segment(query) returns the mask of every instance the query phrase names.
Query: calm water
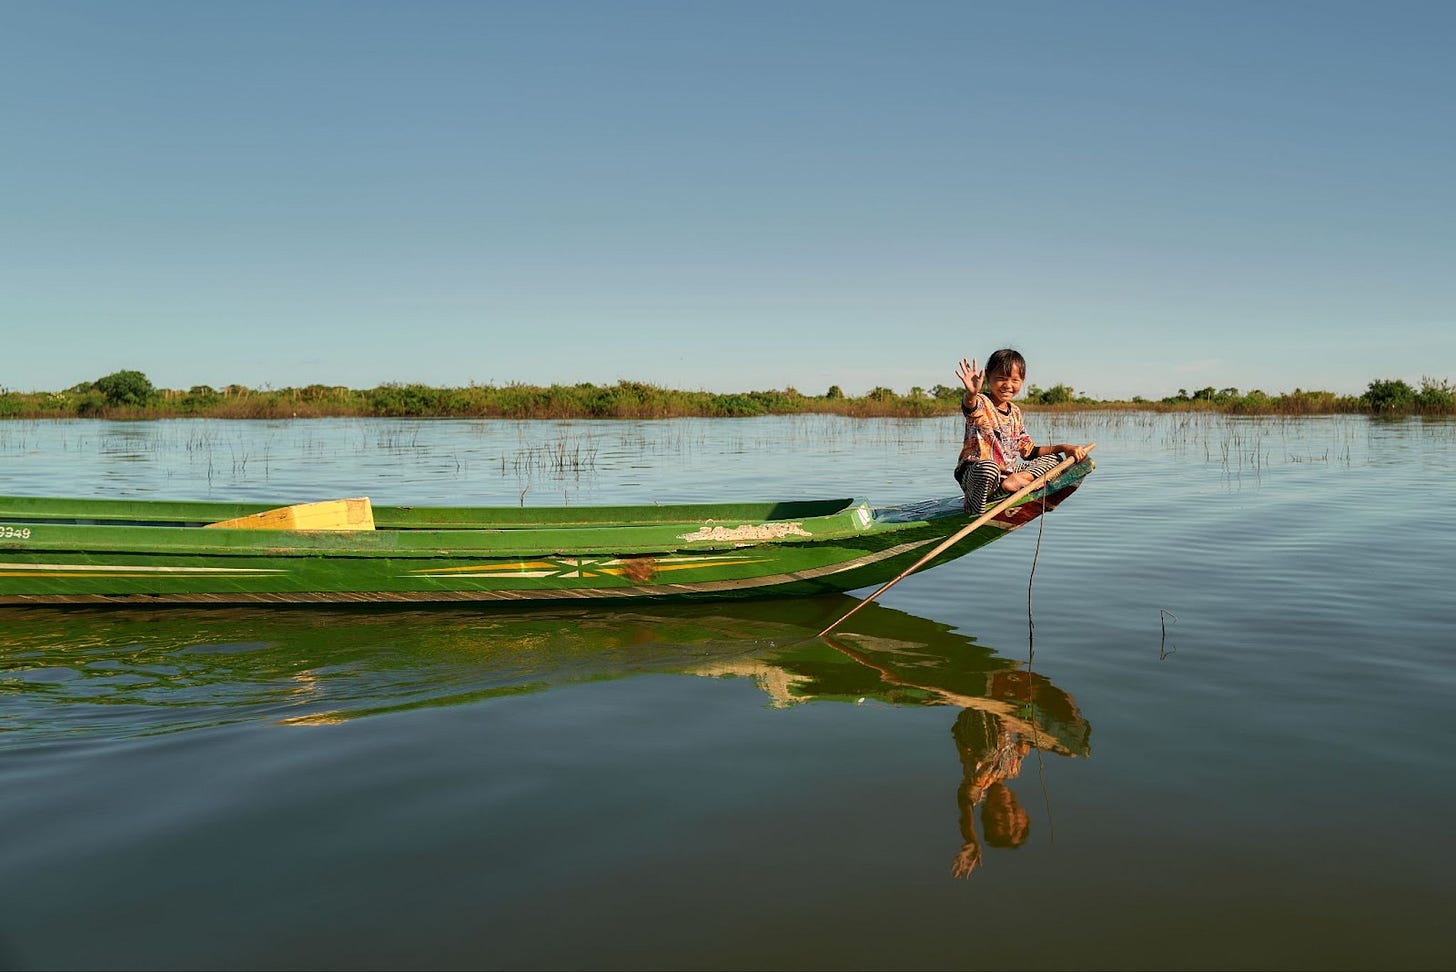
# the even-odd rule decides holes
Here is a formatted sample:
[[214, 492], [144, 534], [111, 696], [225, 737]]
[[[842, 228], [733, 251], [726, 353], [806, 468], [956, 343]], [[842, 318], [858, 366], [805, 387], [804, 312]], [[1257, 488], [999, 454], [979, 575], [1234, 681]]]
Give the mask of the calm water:
[[[898, 586], [850, 620], [833, 644], [812, 639], [853, 598], [609, 610], [0, 611], [0, 966], [51, 968], [1452, 968], [1448, 915], [1456, 903], [1452, 624], [1456, 619], [1456, 423], [1077, 415], [1030, 420], [1039, 440], [1097, 440], [1098, 472], [1047, 522]], [[376, 501], [544, 505], [860, 495], [885, 503], [948, 495], [959, 421], [849, 421], [808, 418], [638, 423], [317, 421], [313, 422], [0, 423], [0, 493], [301, 501], [365, 493]]]

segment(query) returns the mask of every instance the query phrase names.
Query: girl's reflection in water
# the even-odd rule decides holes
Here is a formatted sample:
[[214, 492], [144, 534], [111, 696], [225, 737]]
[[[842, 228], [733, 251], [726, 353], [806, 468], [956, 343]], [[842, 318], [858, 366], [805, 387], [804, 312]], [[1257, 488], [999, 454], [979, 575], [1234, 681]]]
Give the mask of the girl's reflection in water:
[[975, 828], [975, 810], [980, 806], [980, 821], [985, 843], [993, 847], [1014, 848], [1024, 843], [1029, 835], [1030, 819], [1005, 781], [1019, 775], [1023, 758], [1032, 748], [1030, 742], [993, 713], [968, 708], [961, 712], [951, 729], [964, 770], [964, 778], [957, 792], [960, 827], [964, 843], [952, 861], [952, 873], [957, 877], [967, 877], [982, 862], [983, 850]]

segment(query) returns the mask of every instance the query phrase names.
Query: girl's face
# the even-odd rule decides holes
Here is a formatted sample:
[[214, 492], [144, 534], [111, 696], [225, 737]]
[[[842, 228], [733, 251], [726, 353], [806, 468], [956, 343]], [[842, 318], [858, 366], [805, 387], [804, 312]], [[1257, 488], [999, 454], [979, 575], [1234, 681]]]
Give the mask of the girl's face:
[[1021, 369], [1013, 366], [1009, 372], [1000, 372], [986, 375], [984, 391], [996, 406], [1003, 406], [1010, 402], [1020, 393], [1024, 377]]

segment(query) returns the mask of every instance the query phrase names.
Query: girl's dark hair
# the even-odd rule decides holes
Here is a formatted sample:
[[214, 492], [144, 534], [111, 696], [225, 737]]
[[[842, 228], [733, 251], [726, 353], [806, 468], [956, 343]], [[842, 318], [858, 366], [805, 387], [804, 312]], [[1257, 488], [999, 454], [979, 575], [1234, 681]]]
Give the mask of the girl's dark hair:
[[1013, 349], [1003, 348], [993, 352], [987, 360], [984, 371], [987, 376], [994, 374], [1010, 374], [1013, 368], [1018, 368], [1024, 378], [1027, 372], [1025, 359], [1021, 353]]

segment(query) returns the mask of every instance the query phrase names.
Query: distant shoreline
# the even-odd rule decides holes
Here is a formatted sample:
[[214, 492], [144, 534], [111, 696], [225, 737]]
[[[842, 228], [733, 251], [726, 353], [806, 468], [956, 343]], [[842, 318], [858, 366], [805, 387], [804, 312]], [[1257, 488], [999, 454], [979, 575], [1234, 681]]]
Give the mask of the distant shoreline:
[[[441, 388], [416, 384], [388, 384], [361, 390], [325, 385], [260, 390], [233, 385], [220, 389], [199, 385], [186, 390], [154, 388], [141, 372], [123, 371], [59, 392], [18, 392], [0, 389], [0, 419], [90, 419], [147, 420], [179, 418], [248, 419], [329, 418], [582, 419], [729, 418], [769, 415], [821, 414], [863, 418], [914, 418], [958, 414], [963, 389], [957, 387], [912, 388], [903, 394], [882, 386], [860, 396], [847, 396], [835, 385], [822, 395], [805, 395], [794, 389], [724, 393], [667, 389], [640, 382], [540, 386], [519, 384]], [[1033, 385], [1018, 402], [1027, 411], [1109, 410], [1270, 415], [1456, 415], [1456, 388], [1448, 381], [1425, 378], [1418, 390], [1401, 380], [1375, 379], [1362, 396], [1300, 390], [1277, 394], [1210, 387], [1157, 400], [1094, 400], [1061, 383], [1045, 390]]]

